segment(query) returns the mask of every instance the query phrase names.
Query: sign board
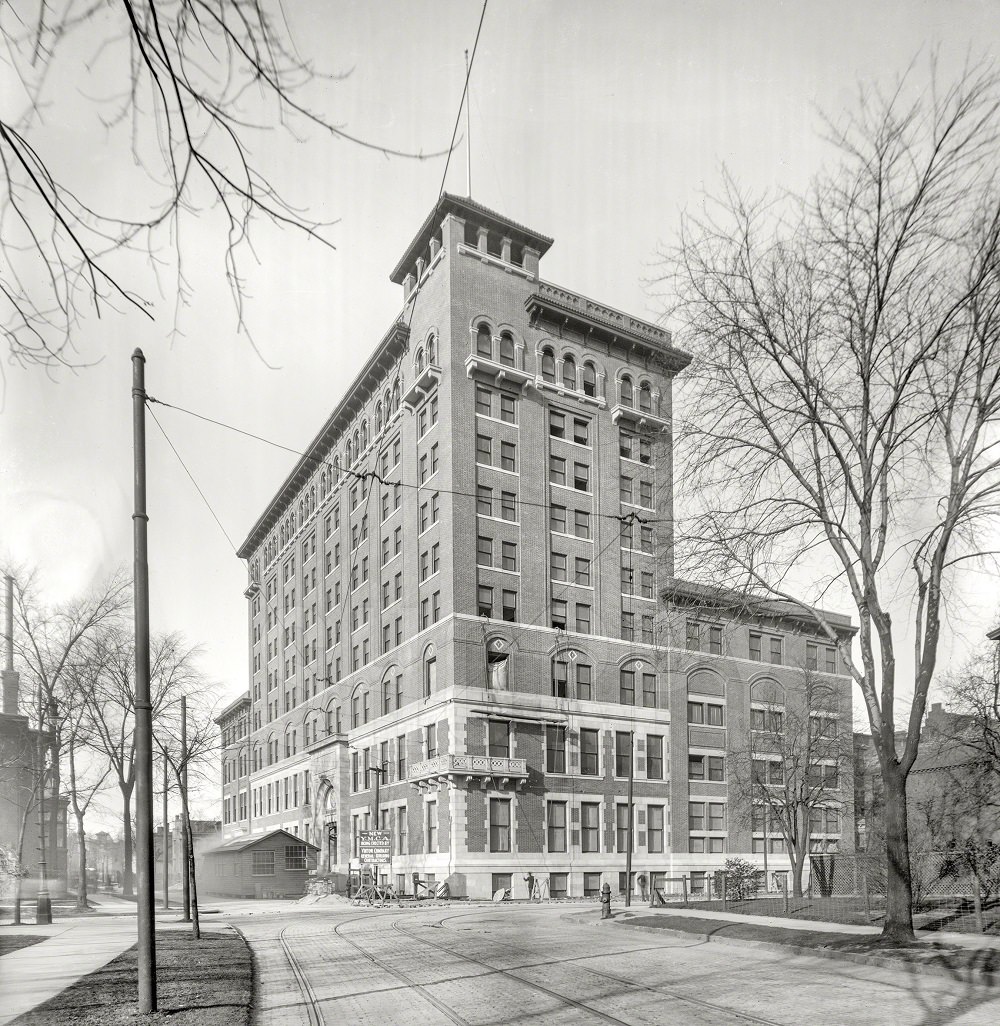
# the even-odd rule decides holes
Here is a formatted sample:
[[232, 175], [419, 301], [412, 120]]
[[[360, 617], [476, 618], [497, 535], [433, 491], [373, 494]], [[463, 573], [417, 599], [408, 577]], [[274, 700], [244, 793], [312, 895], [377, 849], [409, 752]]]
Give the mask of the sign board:
[[362, 864], [373, 865], [389, 865], [391, 861], [391, 830], [362, 830], [359, 834], [359, 859]]

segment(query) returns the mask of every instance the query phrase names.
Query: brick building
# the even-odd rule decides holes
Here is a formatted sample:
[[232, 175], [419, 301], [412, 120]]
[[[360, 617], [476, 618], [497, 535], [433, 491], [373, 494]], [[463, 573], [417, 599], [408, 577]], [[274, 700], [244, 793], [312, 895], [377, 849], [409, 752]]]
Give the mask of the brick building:
[[[553, 241], [472, 201], [444, 194], [390, 275], [403, 290], [403, 309], [239, 549], [248, 564], [250, 689], [218, 717], [223, 739], [223, 839], [282, 828], [318, 846], [320, 869], [341, 879], [356, 868], [358, 831], [379, 825], [393, 831], [393, 882], [448, 881], [452, 894], [486, 895], [531, 873], [548, 882], [552, 895], [596, 893], [602, 882], [623, 883], [629, 748], [634, 737], [635, 872], [705, 871], [722, 861], [726, 849], [725, 782], [716, 780], [729, 716], [745, 721], [754, 656], [740, 616], [715, 602], [706, 638], [728, 617], [720, 649], [693, 655], [684, 641], [690, 596], [666, 594], [673, 579], [671, 381], [690, 362], [665, 330], [539, 279], [539, 263]], [[785, 661], [805, 660], [807, 626], [789, 612], [768, 608], [757, 615], [774, 637], [786, 637]], [[722, 707], [723, 723], [688, 727], [684, 695]], [[383, 768], [376, 822], [373, 768]]]

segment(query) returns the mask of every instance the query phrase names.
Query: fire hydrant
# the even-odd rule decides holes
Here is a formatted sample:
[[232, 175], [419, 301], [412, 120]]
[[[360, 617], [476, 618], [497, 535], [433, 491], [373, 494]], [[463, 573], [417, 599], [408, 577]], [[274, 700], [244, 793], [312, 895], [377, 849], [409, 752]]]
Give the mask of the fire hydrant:
[[600, 896], [601, 912], [601, 919], [611, 919], [611, 891], [610, 884], [605, 882], [602, 887]]

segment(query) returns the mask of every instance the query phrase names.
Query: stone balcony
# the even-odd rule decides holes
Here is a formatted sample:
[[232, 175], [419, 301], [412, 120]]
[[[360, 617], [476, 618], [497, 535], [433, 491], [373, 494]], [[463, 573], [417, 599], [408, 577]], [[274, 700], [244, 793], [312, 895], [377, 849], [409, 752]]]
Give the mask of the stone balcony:
[[484, 789], [491, 781], [494, 787], [502, 788], [512, 784], [516, 788], [528, 779], [526, 760], [514, 758], [455, 754], [445, 754], [409, 766], [408, 782], [419, 789], [444, 783], [456, 786], [467, 786], [475, 780], [480, 780]]

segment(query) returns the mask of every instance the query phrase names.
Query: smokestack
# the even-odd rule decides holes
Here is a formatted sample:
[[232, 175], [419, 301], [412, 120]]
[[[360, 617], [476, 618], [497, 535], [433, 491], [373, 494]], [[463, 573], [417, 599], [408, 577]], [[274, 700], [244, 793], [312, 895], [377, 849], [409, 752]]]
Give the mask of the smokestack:
[[13, 632], [13, 576], [6, 575], [6, 599], [4, 635], [6, 646], [5, 666], [2, 675], [2, 710], [5, 715], [18, 715], [18, 701], [19, 675], [14, 669]]

